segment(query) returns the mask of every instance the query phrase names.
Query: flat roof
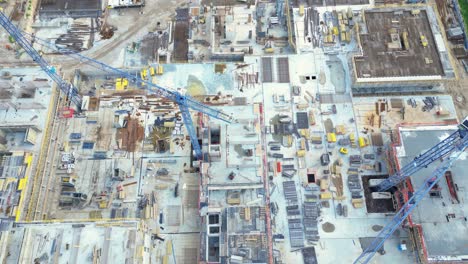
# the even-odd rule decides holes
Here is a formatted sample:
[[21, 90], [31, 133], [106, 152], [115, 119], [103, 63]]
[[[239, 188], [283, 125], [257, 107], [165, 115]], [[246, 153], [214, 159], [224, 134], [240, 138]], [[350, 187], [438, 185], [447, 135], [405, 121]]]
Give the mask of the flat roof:
[[[366, 5], [370, 3], [370, 1], [368, 0], [325, 0], [325, 5], [328, 6], [348, 5]], [[323, 4], [321, 2], [319, 3], [317, 2], [319, 1], [312, 1], [319, 4]]]
[[75, 1], [67, 0], [41, 0], [40, 3], [40, 12], [48, 11], [52, 11], [75, 10], [97, 10], [101, 9], [101, 1], [99, 0], [78, 0], [80, 1], [73, 0]]
[[135, 247], [137, 247], [141, 238], [137, 232], [137, 222], [115, 222], [121, 226], [102, 226], [104, 223], [68, 223], [46, 224], [21, 224], [11, 230], [6, 240], [6, 248], [8, 255], [5, 259], [7, 263], [23, 263], [37, 259], [56, 259], [57, 263], [88, 263], [93, 259], [99, 259], [105, 263], [109, 260], [115, 260], [115, 263], [126, 263], [130, 259], [139, 258], [135, 254]]
[[[428, 196], [421, 201], [412, 214], [413, 223], [422, 225], [424, 239], [427, 249], [429, 259], [443, 259], [449, 256], [468, 256], [468, 227], [466, 217], [468, 210], [468, 204], [465, 203], [464, 197], [467, 197], [468, 183], [468, 178], [465, 176], [468, 169], [467, 155], [462, 155], [459, 160], [454, 162], [450, 169], [454, 183], [458, 188], [458, 196], [461, 204], [453, 203], [451, 197], [445, 177], [442, 178], [438, 184], [441, 189], [442, 198], [432, 198]], [[448, 136], [457, 129], [453, 126], [446, 127], [434, 127], [402, 128], [400, 132], [402, 145], [399, 150], [399, 160], [402, 165], [406, 164], [411, 161], [422, 152], [427, 150]], [[415, 190], [419, 188], [423, 185], [426, 178], [430, 176], [432, 172], [440, 162], [435, 162], [427, 168], [420, 171], [411, 177], [412, 184]], [[447, 218], [447, 214], [455, 214], [455, 218]]]
[[[360, 32], [360, 42], [363, 51], [363, 55], [354, 57], [354, 62], [357, 78], [407, 77], [436, 76], [445, 76], [444, 71], [436, 43], [426, 10], [417, 10], [418, 14], [413, 15], [410, 10], [384, 10], [374, 9], [365, 11], [365, 24]], [[427, 46], [423, 46], [422, 41], [427, 42]], [[406, 38], [407, 40], [406, 45], [404, 39]]]

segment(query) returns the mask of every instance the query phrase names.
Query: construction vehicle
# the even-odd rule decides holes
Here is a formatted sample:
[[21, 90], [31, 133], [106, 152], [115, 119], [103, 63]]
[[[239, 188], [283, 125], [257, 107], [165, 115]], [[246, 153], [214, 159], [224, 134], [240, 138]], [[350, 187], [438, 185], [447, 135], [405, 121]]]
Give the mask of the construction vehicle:
[[[58, 48], [47, 41], [32, 36], [35, 43], [39, 44], [78, 60], [82, 63], [86, 63], [98, 69], [120, 76], [141, 87], [145, 84], [145, 88], [157, 95], [168, 99], [178, 104], [195, 153], [194, 155], [196, 159], [202, 159], [202, 151], [198, 139], [197, 134], [189, 109], [196, 110], [209, 116], [223, 121], [229, 123], [235, 121], [232, 117], [221, 111], [205, 105], [190, 97], [182, 94], [177, 90], [165, 88], [148, 81], [144, 80], [136, 75], [113, 67], [70, 50]], [[31, 42], [24, 36], [29, 34], [18, 29], [8, 18], [3, 12], [0, 12], [0, 24], [10, 35], [31, 57], [35, 62], [39, 64], [43, 71], [47, 73], [57, 84], [60, 88], [76, 106], [80, 111], [82, 100], [77, 89], [71, 84], [62, 79], [57, 73], [55, 68], [49, 65], [37, 51], [33, 48]]]
[[339, 150], [339, 152], [342, 154], [346, 154], [344, 155], [348, 154], [348, 149], [344, 147], [341, 147]]
[[426, 37], [423, 35], [420, 36], [420, 41], [423, 47], [427, 47], [428, 46], [428, 42]]
[[459, 125], [457, 130], [449, 136], [407, 164], [394, 174], [378, 184], [375, 188], [377, 192], [384, 192], [402, 182], [412, 175], [436, 161], [443, 160], [433, 172], [431, 176], [427, 177], [422, 186], [417, 190], [413, 194], [395, 215], [390, 223], [385, 226], [370, 244], [353, 263], [368, 263], [372, 258], [380, 249], [384, 243], [403, 222], [407, 217], [416, 207], [423, 198], [435, 187], [439, 180], [443, 177], [454, 161], [458, 159], [468, 146], [468, 117], [465, 117], [464, 121]]

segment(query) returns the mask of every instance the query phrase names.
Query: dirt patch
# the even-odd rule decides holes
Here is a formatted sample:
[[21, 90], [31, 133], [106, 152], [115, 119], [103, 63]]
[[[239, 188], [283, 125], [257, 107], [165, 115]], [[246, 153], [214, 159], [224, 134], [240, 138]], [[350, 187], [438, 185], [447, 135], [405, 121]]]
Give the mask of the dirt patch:
[[327, 222], [323, 224], [322, 227], [323, 231], [327, 233], [331, 233], [334, 232], [335, 228], [334, 224], [330, 223], [331, 222]]

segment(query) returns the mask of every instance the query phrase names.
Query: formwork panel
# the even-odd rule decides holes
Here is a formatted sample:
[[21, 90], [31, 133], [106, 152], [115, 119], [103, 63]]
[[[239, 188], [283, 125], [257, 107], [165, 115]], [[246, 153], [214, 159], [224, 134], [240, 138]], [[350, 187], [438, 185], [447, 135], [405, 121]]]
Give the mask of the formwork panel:
[[271, 82], [273, 81], [272, 68], [272, 58], [270, 57], [263, 57], [262, 60], [262, 81], [265, 82]]
[[277, 58], [277, 68], [278, 82], [283, 83], [288, 83], [290, 82], [289, 71], [289, 61], [287, 57], [283, 57], [285, 58]]

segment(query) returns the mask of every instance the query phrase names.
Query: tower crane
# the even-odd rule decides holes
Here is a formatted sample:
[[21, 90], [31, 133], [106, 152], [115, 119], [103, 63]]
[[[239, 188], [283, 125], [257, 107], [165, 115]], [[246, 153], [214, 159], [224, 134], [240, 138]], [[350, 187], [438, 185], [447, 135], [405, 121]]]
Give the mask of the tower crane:
[[[208, 115], [211, 117], [230, 123], [234, 121], [232, 117], [221, 111], [203, 104], [191, 97], [183, 94], [177, 90], [165, 88], [148, 81], [142, 79], [136, 75], [130, 73], [113, 67], [106, 64], [72, 51], [64, 49], [59, 49], [47, 42], [38, 38], [33, 38], [41, 44], [58, 51], [61, 53], [97, 68], [126, 78], [133, 83], [141, 85], [146, 85], [150, 91], [157, 95], [168, 99], [178, 104], [180, 110], [192, 144], [197, 159], [202, 159], [202, 151], [198, 141], [196, 132], [189, 109], [195, 110]], [[62, 91], [68, 96], [78, 109], [81, 107], [81, 98], [76, 87], [62, 79], [56, 72], [55, 68], [49, 65], [42, 57], [32, 46], [31, 42], [26, 38], [24, 33], [14, 25], [3, 12], [0, 12], [0, 24], [17, 42], [31, 57], [35, 62], [39, 64], [43, 71], [47, 73], [57, 84]]]
[[30, 56], [53, 81], [55, 81], [61, 91], [80, 109], [82, 101], [80, 94], [79, 96], [78, 91], [71, 83], [67, 82], [59, 75], [54, 67], [48, 64], [40, 54], [34, 49], [29, 41], [22, 35], [20, 30], [7, 18], [3, 12], [0, 12], [0, 23], [5, 29], [16, 41]]
[[418, 204], [429, 192], [437, 183], [444, 174], [450, 167], [462, 154], [468, 146], [468, 118], [464, 118], [466, 119], [459, 125], [457, 130], [448, 137], [415, 159], [393, 175], [378, 185], [377, 190], [382, 191], [387, 190], [401, 182], [421, 169], [426, 167], [430, 164], [437, 160], [442, 159], [442, 161], [429, 177], [425, 180], [423, 184], [400, 209], [393, 218], [379, 233], [370, 244], [353, 263], [368, 263], [378, 250], [382, 247], [384, 243], [403, 222], [410, 213], [415, 209]]

